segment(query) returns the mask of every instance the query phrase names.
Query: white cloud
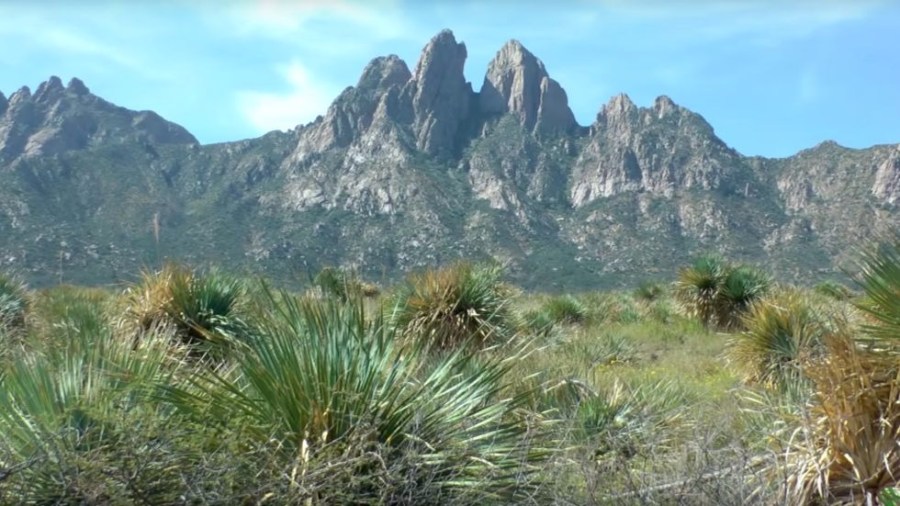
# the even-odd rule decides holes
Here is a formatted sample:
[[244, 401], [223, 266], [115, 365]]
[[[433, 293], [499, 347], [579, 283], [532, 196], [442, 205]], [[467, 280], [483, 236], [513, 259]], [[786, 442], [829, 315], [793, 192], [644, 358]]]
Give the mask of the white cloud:
[[329, 104], [335, 97], [339, 90], [310, 75], [309, 70], [300, 62], [295, 60], [286, 65], [279, 67], [278, 71], [292, 88], [284, 93], [252, 91], [242, 91], [237, 93], [237, 106], [240, 112], [260, 134], [273, 130], [287, 130], [312, 120], [318, 115], [324, 114]]
[[[407, 24], [397, 1], [385, 0], [364, 2], [348, 0], [258, 0], [252, 3], [248, 2], [236, 3], [226, 10], [225, 20], [241, 35], [258, 35], [279, 39], [294, 39], [315, 34], [320, 27], [333, 28], [335, 23], [346, 25], [347, 31], [344, 37], [350, 40], [357, 39], [361, 37], [383, 39], [402, 38], [407, 32]], [[219, 5], [213, 4], [214, 13], [221, 14]]]

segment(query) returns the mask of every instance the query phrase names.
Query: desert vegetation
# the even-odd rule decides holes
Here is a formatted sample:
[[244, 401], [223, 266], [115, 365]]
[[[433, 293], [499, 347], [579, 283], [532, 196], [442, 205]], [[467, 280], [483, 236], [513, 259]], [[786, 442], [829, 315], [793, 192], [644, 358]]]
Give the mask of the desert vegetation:
[[807, 288], [778, 283], [761, 269], [706, 255], [672, 275], [674, 282], [655, 281], [627, 291], [566, 294], [528, 293], [505, 282], [501, 266], [461, 263], [416, 273], [395, 286], [377, 286], [337, 267], [320, 271], [301, 292], [276, 289], [272, 280], [244, 279], [221, 272], [171, 264], [141, 274], [130, 287], [100, 288], [70, 286], [30, 289], [13, 275], [0, 275], [0, 504], [897, 504], [900, 455], [900, 241], [892, 238], [861, 252], [853, 286], [830, 281]]

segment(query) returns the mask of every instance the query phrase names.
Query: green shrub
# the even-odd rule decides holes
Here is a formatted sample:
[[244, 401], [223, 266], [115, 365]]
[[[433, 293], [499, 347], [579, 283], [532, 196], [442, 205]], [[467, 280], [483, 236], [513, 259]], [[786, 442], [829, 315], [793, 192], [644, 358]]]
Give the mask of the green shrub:
[[22, 330], [25, 324], [25, 313], [27, 302], [27, 291], [24, 283], [11, 276], [0, 273], [0, 330], [10, 333], [17, 329]]
[[664, 293], [663, 286], [655, 282], [643, 281], [634, 292], [634, 297], [640, 300], [651, 302], [660, 298]]
[[733, 329], [741, 326], [742, 318], [751, 305], [761, 299], [770, 290], [771, 282], [766, 274], [755, 268], [744, 266], [739, 266], [729, 270], [724, 279], [716, 296], [716, 322], [723, 329]]
[[675, 286], [674, 295], [687, 315], [698, 319], [708, 328], [732, 329], [740, 326], [742, 315], [751, 307], [754, 302], [759, 300], [770, 290], [771, 282], [766, 273], [751, 267], [731, 264], [719, 256], [707, 255], [699, 258], [691, 265], [680, 270]]
[[[355, 473], [359, 481], [387, 469], [392, 471], [378, 486], [389, 487], [398, 484], [419, 503], [469, 502], [480, 499], [508, 500], [520, 492], [521, 480], [531, 473], [528, 464], [542, 458], [538, 452], [523, 445], [530, 429], [518, 410], [524, 399], [505, 395], [504, 377], [516, 359], [477, 359], [475, 350], [462, 349], [435, 358], [424, 344], [410, 344], [399, 349], [399, 336], [379, 319], [368, 319], [360, 301], [347, 304], [327, 299], [295, 299], [286, 294], [271, 296], [244, 335], [235, 337], [234, 371], [198, 369], [189, 388], [169, 388], [167, 396], [174, 406], [205, 424], [226, 420], [240, 422], [246, 436], [259, 444], [275, 440], [285, 456], [303, 455], [304, 462], [317, 461], [325, 454], [377, 454], [377, 467], [359, 466]], [[329, 498], [310, 492], [309, 500], [329, 502]], [[413, 343], [425, 343], [426, 339], [413, 339]], [[379, 497], [393, 493], [381, 490]], [[329, 472], [319, 478], [327, 481]]]
[[751, 307], [742, 320], [746, 331], [734, 336], [730, 345], [730, 356], [733, 363], [743, 370], [745, 381], [783, 389], [804, 380], [801, 365], [816, 354], [826, 330], [824, 322], [803, 294], [795, 290], [787, 290], [776, 294]]
[[839, 301], [845, 301], [851, 299], [853, 295], [852, 291], [847, 287], [842, 284], [832, 280], [827, 280], [819, 283], [814, 286], [813, 289], [816, 293], [829, 297]]
[[313, 279], [313, 285], [318, 288], [321, 292], [327, 296], [332, 296], [344, 301], [357, 297], [375, 297], [379, 295], [380, 291], [376, 285], [362, 281], [355, 273], [332, 267], [324, 267]]
[[215, 270], [205, 274], [196, 273], [184, 267], [169, 263], [157, 273], [144, 273], [142, 282], [126, 291], [125, 321], [135, 334], [160, 326], [170, 326], [174, 328], [178, 339], [195, 347], [195, 352], [205, 353], [209, 340], [215, 338], [218, 333], [231, 330], [241, 322], [240, 318], [248, 297], [247, 289], [243, 281]]
[[474, 266], [463, 262], [437, 270], [429, 270], [424, 273], [412, 275], [405, 286], [400, 291], [391, 310], [391, 322], [401, 333], [413, 338], [427, 341], [429, 345], [445, 349], [452, 349], [466, 343], [482, 346], [512, 338], [514, 328], [509, 310], [509, 296], [505, 286], [501, 283], [502, 269], [498, 266]]
[[585, 322], [588, 316], [588, 312], [584, 305], [576, 297], [567, 294], [550, 298], [543, 305], [543, 309], [549, 319], [558, 324], [577, 324]]

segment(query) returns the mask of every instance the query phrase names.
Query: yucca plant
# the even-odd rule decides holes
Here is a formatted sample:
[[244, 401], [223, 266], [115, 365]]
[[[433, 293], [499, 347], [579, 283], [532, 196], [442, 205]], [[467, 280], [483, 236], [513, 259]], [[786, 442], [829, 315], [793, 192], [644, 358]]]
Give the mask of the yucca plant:
[[716, 296], [716, 322], [721, 328], [732, 329], [740, 327], [744, 313], [755, 303], [767, 294], [771, 285], [771, 281], [767, 275], [758, 269], [746, 266], [739, 266], [728, 271], [723, 280]]
[[707, 328], [716, 324], [716, 320], [719, 294], [723, 284], [731, 267], [723, 258], [715, 255], [707, 255], [697, 258], [691, 266], [680, 268], [674, 290], [674, 295], [688, 316], [699, 319]]
[[864, 251], [859, 261], [860, 273], [856, 278], [866, 297], [856, 305], [871, 319], [865, 329], [867, 338], [882, 347], [900, 349], [900, 237], [894, 239], [884, 241]]
[[[142, 483], [147, 476], [122, 476], [118, 482], [108, 473], [124, 464], [120, 455], [125, 450], [127, 435], [139, 436], [132, 431], [155, 414], [155, 409], [143, 402], [145, 389], [168, 375], [169, 349], [165, 342], [169, 336], [148, 335], [136, 347], [115, 335], [109, 326], [99, 324], [92, 317], [71, 315], [56, 325], [60, 332], [67, 338], [58, 345], [18, 356], [5, 372], [0, 383], [0, 467], [16, 469], [0, 491], [3, 503], [58, 504], [92, 503], [117, 500], [128, 502], [128, 487]], [[176, 475], [169, 484], [169, 489], [178, 484]]]
[[0, 273], [0, 330], [10, 333], [24, 328], [25, 318], [25, 312], [27, 300], [27, 290], [24, 283], [12, 276]]
[[634, 295], [637, 299], [649, 302], [655, 301], [664, 294], [664, 289], [659, 283], [647, 281], [643, 281], [634, 291]]
[[813, 290], [817, 293], [829, 297], [836, 300], [843, 301], [850, 300], [853, 296], [853, 292], [846, 286], [834, 280], [826, 280], [814, 285]]
[[[503, 378], [515, 359], [478, 358], [475, 351], [464, 348], [436, 357], [427, 352], [427, 339], [413, 339], [400, 347], [397, 333], [378, 318], [368, 319], [360, 301], [344, 303], [331, 299], [300, 299], [268, 292], [268, 299], [243, 335], [233, 337], [238, 346], [232, 356], [234, 369], [199, 369], [188, 388], [168, 388], [167, 398], [177, 408], [207, 422], [240, 420], [248, 438], [260, 442], [275, 440], [287, 455], [304, 454], [299, 479], [314, 471], [307, 466], [323, 452], [374, 451], [394, 478], [406, 476], [402, 481], [418, 502], [453, 502], [464, 497], [509, 498], [517, 492], [521, 479], [531, 473], [529, 463], [539, 455], [525, 444], [530, 429], [518, 409], [523, 400], [506, 395]], [[365, 467], [356, 470], [361, 479], [375, 470]], [[309, 500], [328, 501], [311, 491]]]
[[743, 332], [734, 336], [730, 343], [729, 356], [733, 364], [743, 371], [745, 381], [782, 389], [803, 381], [802, 366], [805, 361], [820, 351], [821, 340], [827, 327], [801, 291], [787, 289], [775, 294], [752, 306], [742, 319]]
[[549, 298], [543, 305], [543, 309], [549, 318], [554, 322], [558, 324], [579, 324], [585, 322], [588, 316], [588, 311], [584, 304], [572, 295], [567, 294]]
[[159, 325], [174, 327], [179, 340], [194, 346], [196, 351], [205, 353], [208, 341], [220, 333], [240, 324], [240, 313], [247, 301], [247, 290], [242, 280], [215, 270], [204, 274], [194, 272], [184, 267], [169, 263], [158, 272], [144, 274], [141, 284], [129, 289], [126, 294], [127, 300], [126, 319], [134, 331], [140, 332]]
[[879, 504], [879, 496], [892, 487], [896, 487], [900, 478], [900, 363], [892, 356], [860, 349], [847, 333], [835, 333], [827, 338], [827, 356], [806, 366], [806, 372], [815, 385], [807, 420], [788, 440], [781, 464], [787, 475], [783, 498], [792, 504]]
[[458, 263], [438, 270], [430, 270], [420, 274], [412, 275], [398, 296], [391, 310], [391, 322], [400, 332], [418, 339], [423, 339], [436, 348], [453, 349], [463, 344], [488, 345], [510, 338], [513, 333], [513, 326], [509, 310], [509, 295], [501, 282], [502, 270], [499, 266], [477, 265]]

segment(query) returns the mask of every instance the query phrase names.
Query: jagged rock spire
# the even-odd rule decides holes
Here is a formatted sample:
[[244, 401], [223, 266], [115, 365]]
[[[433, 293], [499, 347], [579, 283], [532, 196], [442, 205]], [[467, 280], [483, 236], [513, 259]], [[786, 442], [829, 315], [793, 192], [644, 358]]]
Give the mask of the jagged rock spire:
[[480, 92], [479, 105], [482, 112], [486, 114], [498, 114], [511, 113], [517, 116], [527, 129], [546, 129], [566, 131], [577, 125], [568, 104], [566, 93], [556, 81], [550, 78], [542, 62], [531, 53], [517, 40], [510, 40], [500, 50], [490, 63]]
[[430, 40], [425, 47], [404, 95], [410, 99], [414, 118], [414, 127], [418, 149], [429, 154], [449, 154], [454, 150], [461, 125], [467, 118], [472, 94], [471, 85], [466, 82], [463, 71], [467, 53], [465, 44], [458, 43], [450, 30], [443, 30]]

